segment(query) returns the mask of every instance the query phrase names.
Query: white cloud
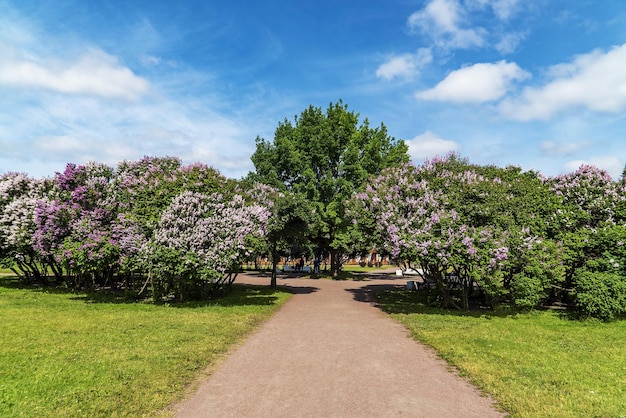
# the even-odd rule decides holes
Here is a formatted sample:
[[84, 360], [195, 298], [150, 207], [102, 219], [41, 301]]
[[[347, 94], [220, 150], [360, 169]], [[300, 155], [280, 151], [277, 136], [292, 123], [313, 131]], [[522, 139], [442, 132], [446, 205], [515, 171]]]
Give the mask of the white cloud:
[[[142, 48], [130, 48], [129, 56], [149, 68], [150, 80], [139, 75], [123, 64], [123, 58], [110, 55], [97, 46], [89, 45], [74, 37], [58, 36], [44, 32], [27, 19], [22, 19], [19, 25], [11, 25], [0, 15], [0, 133], [0, 172], [25, 171], [34, 176], [50, 176], [70, 162], [82, 164], [92, 160], [113, 165], [124, 159], [135, 160], [145, 156], [178, 156], [186, 163], [199, 161], [215, 167], [226, 176], [242, 177], [251, 169], [250, 156], [254, 150], [254, 138], [269, 115], [275, 120], [276, 109], [250, 100], [237, 107], [237, 112], [221, 110], [233, 105], [218, 95], [210, 73], [186, 69], [172, 61], [148, 53]], [[153, 71], [154, 66], [168, 71]], [[149, 100], [140, 100], [150, 94]]]
[[142, 55], [140, 59], [142, 64], [145, 66], [156, 66], [160, 65], [162, 61], [161, 58], [149, 55]]
[[66, 94], [77, 94], [92, 95], [107, 98], [129, 100], [137, 100], [149, 91], [148, 81], [136, 75], [128, 68], [121, 65], [116, 58], [98, 49], [91, 49], [74, 61], [46, 60], [35, 57], [18, 57], [16, 53], [2, 54], [3, 60], [0, 64], [0, 85], [25, 88], [44, 89]]
[[571, 155], [590, 146], [590, 142], [586, 141], [582, 142], [568, 142], [564, 143], [547, 140], [542, 142], [540, 146], [541, 151], [546, 154], [552, 156], [567, 155]]
[[421, 69], [432, 62], [432, 55], [430, 49], [425, 48], [421, 48], [414, 54], [405, 54], [392, 57], [378, 68], [376, 72], [376, 76], [387, 80], [390, 80], [396, 77], [406, 78], [410, 78], [418, 74]]
[[626, 43], [605, 52], [596, 50], [588, 54], [578, 56], [571, 62], [553, 66], [548, 71], [548, 75], [553, 79], [542, 87], [529, 87], [524, 90], [521, 97], [504, 101], [501, 105], [501, 110], [504, 115], [512, 119], [525, 121], [537, 119], [548, 119], [556, 114], [573, 108], [582, 107], [594, 112], [613, 113], [623, 112], [626, 108]]
[[495, 63], [478, 63], [452, 72], [432, 89], [416, 93], [416, 97], [423, 100], [444, 101], [459, 103], [479, 103], [497, 100], [504, 96], [510, 88], [513, 81], [524, 80], [530, 75], [520, 68], [517, 64], [502, 61]]
[[484, 46], [486, 31], [482, 28], [462, 28], [464, 11], [458, 0], [431, 0], [425, 8], [412, 14], [408, 20], [409, 29], [418, 30], [433, 37], [438, 45], [449, 48], [470, 48], [476, 46]]
[[412, 14], [409, 19], [409, 25], [424, 28], [433, 25], [440, 31], [445, 32], [453, 32], [458, 30], [459, 13], [461, 9], [459, 3], [455, 0], [431, 0], [423, 10]]
[[491, 6], [496, 16], [501, 20], [507, 20], [518, 11], [520, 7], [520, 0], [495, 0], [491, 2]]
[[406, 142], [409, 148], [409, 155], [411, 156], [413, 161], [444, 155], [451, 151], [456, 151], [459, 147], [457, 143], [453, 141], [444, 139], [429, 131], [427, 131]]
[[517, 32], [513, 33], [505, 33], [501, 38], [494, 46], [496, 50], [502, 54], [509, 54], [515, 51], [523, 40], [525, 39], [526, 33]]
[[83, 163], [89, 161], [95, 161], [107, 163], [112, 163], [127, 159], [133, 156], [133, 149], [126, 144], [118, 142], [108, 143], [107, 146], [103, 146], [104, 139], [95, 137], [82, 137], [78, 138], [65, 135], [60, 136], [48, 136], [39, 138], [34, 141], [32, 145], [32, 151], [40, 155], [45, 155], [47, 159]]
[[466, 4], [470, 7], [476, 7], [481, 8], [490, 7], [497, 19], [504, 21], [509, 19], [521, 9], [522, 5], [520, 1], [521, 0], [466, 0]]
[[566, 173], [574, 172], [582, 165], [591, 165], [607, 171], [613, 179], [617, 179], [621, 176], [624, 165], [624, 160], [614, 156], [600, 156], [582, 160], [576, 160], [566, 163], [563, 168]]
[[[212, 103], [189, 101], [181, 104], [168, 97], [121, 106], [111, 106], [100, 100], [88, 97], [69, 97], [52, 95], [39, 100], [35, 106], [42, 109], [34, 114], [29, 103], [17, 102], [15, 112], [30, 114], [25, 119], [0, 117], [0, 121], [6, 122], [0, 130], [0, 146], [4, 151], [0, 157], [0, 169], [7, 171], [26, 171], [36, 176], [52, 175], [51, 166], [57, 171], [68, 162], [82, 164], [92, 160], [114, 165], [123, 160], [137, 160], [145, 155], [158, 156], [170, 155], [179, 157], [186, 163], [199, 161], [213, 166], [226, 176], [241, 177], [251, 169], [249, 157], [255, 149], [249, 138], [255, 138], [255, 121], [242, 122], [219, 114], [211, 110]], [[19, 136], [6, 134], [20, 132]]]

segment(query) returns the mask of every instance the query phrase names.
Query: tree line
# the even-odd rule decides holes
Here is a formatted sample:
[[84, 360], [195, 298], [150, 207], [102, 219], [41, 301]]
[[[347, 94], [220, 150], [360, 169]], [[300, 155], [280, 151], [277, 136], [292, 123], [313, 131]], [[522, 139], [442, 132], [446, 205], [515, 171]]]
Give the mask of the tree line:
[[149, 294], [157, 301], [218, 297], [230, 288], [243, 261], [263, 254], [273, 261], [271, 285], [276, 285], [276, 264], [282, 255], [329, 257], [332, 276], [338, 275], [344, 255], [364, 254], [374, 248], [401, 265], [414, 268], [422, 274], [432, 302], [449, 308], [468, 309], [476, 305], [494, 307], [504, 304], [527, 310], [549, 303], [562, 305], [579, 314], [609, 320], [626, 314], [626, 197], [624, 181], [613, 181], [605, 171], [585, 165], [575, 172], [550, 178], [515, 166], [503, 167], [476, 165], [454, 153], [416, 165], [409, 162], [407, 144], [388, 135], [384, 123], [374, 128], [340, 101], [324, 109], [311, 106], [292, 119], [279, 122], [272, 141], [258, 137], [252, 160], [256, 169], [241, 180], [227, 179], [216, 170], [203, 164], [184, 165], [175, 157], [145, 157], [138, 161], [125, 161], [114, 167], [94, 162], [83, 165], [68, 164], [65, 170], [51, 178], [35, 179], [19, 172], [0, 175], [0, 261], [27, 282], [76, 288], [118, 288], [142, 298]]

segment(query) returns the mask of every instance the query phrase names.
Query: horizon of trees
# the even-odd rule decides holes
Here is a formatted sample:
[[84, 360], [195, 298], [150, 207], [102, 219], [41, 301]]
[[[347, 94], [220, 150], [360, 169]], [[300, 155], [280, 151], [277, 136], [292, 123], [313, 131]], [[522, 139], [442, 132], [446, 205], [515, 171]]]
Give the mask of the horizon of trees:
[[409, 161], [405, 143], [388, 136], [384, 124], [374, 129], [340, 101], [326, 109], [310, 107], [290, 121], [279, 122], [273, 142], [257, 137], [257, 150], [252, 158], [257, 170], [241, 180], [227, 179], [216, 170], [200, 163], [185, 165], [175, 157], [151, 157], [119, 163], [116, 167], [94, 162], [83, 165], [68, 164], [65, 170], [51, 178], [36, 179], [19, 172], [0, 174], [0, 264], [15, 271], [25, 283], [84, 289], [118, 288], [135, 297], [151, 296], [155, 301], [214, 298], [225, 293], [233, 283], [243, 261], [266, 254], [273, 263], [271, 285], [276, 285], [276, 262], [281, 255], [331, 257], [331, 273], [336, 277], [344, 255], [364, 254], [373, 247], [396, 262], [421, 270], [433, 303], [453, 309], [506, 305], [521, 309], [532, 309], [547, 303], [564, 305], [581, 316], [611, 320], [626, 315], [626, 185], [623, 177], [615, 182], [606, 171], [586, 165], [571, 173], [550, 177], [514, 166], [475, 165], [455, 153], [416, 165]]

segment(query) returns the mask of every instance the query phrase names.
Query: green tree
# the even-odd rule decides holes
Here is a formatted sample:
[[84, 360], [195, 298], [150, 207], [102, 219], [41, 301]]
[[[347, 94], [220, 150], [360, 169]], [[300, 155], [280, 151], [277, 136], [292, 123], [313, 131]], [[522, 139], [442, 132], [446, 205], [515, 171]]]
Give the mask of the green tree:
[[272, 260], [271, 287], [276, 287], [276, 271], [280, 256], [288, 254], [291, 249], [294, 245], [304, 246], [307, 238], [308, 226], [311, 222], [311, 216], [310, 212], [306, 210], [307, 206], [301, 197], [281, 193], [277, 193], [274, 197], [274, 205], [271, 209], [271, 214], [268, 221], [266, 237], [268, 252]]
[[250, 175], [240, 182], [238, 190], [255, 204], [267, 209], [268, 217], [265, 226], [265, 235], [253, 237], [253, 241], [248, 243], [255, 258], [259, 255], [263, 254], [268, 256], [272, 263], [270, 287], [275, 287], [277, 283], [277, 266], [281, 256], [292, 255], [293, 247], [301, 249], [308, 245], [309, 227], [313, 222], [313, 217], [309, 209], [308, 202], [301, 196], [284, 190], [280, 191], [273, 187], [264, 184], [251, 182]]
[[256, 171], [250, 175], [255, 180], [303, 197], [309, 202], [309, 210], [315, 217], [309, 231], [312, 243], [320, 255], [330, 254], [332, 275], [336, 276], [341, 265], [341, 254], [349, 250], [351, 242], [345, 203], [360, 189], [365, 186], [370, 176], [379, 174], [385, 168], [408, 162], [408, 148], [404, 142], [389, 136], [384, 123], [376, 128], [371, 128], [367, 119], [359, 125], [359, 115], [349, 110], [347, 105], [340, 101], [329, 106], [325, 113], [318, 107], [310, 106], [292, 121], [286, 119], [277, 126], [273, 142], [257, 137], [256, 150], [252, 157]]

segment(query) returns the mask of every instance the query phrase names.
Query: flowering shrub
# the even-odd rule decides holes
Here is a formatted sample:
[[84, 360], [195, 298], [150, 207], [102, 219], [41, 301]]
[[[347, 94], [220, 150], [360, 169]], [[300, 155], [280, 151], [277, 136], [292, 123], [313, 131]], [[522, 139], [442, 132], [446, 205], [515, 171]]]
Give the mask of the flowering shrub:
[[153, 284], [157, 289], [155, 294], [160, 295], [174, 292], [179, 301], [190, 297], [206, 296], [221, 293], [225, 286], [231, 284], [242, 260], [247, 254], [246, 239], [251, 236], [263, 236], [269, 214], [268, 209], [255, 205], [246, 205], [242, 197], [237, 195], [226, 202], [221, 194], [214, 193], [209, 195], [187, 191], [176, 197], [163, 213], [153, 236], [146, 249], [154, 274]]
[[455, 272], [463, 277], [464, 297], [461, 302], [464, 308], [468, 307], [467, 293], [474, 280], [485, 278], [481, 273], [492, 276], [496, 273], [502, 261], [506, 260], [507, 250], [504, 246], [502, 233], [497, 228], [468, 223], [469, 218], [459, 213], [459, 206], [453, 195], [436, 183], [429, 180], [433, 171], [439, 171], [438, 178], [448, 188], [457, 182], [476, 181], [470, 173], [462, 173], [460, 178], [450, 171], [442, 170], [435, 162], [421, 167], [407, 166], [389, 169], [371, 182], [363, 193], [356, 196], [361, 207], [355, 220], [358, 225], [360, 216], [372, 216], [379, 245], [398, 261], [405, 261], [421, 270], [425, 280], [435, 284], [440, 292], [445, 304], [461, 308], [451, 296], [445, 278], [448, 273]]
[[[362, 224], [374, 229], [375, 244], [385, 249], [400, 263], [407, 262], [421, 271], [424, 279], [435, 285], [445, 305], [468, 309], [469, 295], [477, 284], [489, 305], [507, 301], [523, 306], [537, 303], [558, 276], [557, 252], [545, 250], [544, 257], [536, 257], [537, 268], [529, 268], [527, 262], [538, 249], [554, 248], [549, 242], [540, 247], [542, 241], [519, 221], [541, 216], [540, 212], [519, 213], [520, 190], [533, 180], [536, 187], [542, 185], [535, 175], [524, 178], [517, 170], [474, 166], [452, 154], [446, 157], [427, 161], [421, 166], [408, 165], [387, 170], [368, 185], [365, 191], [356, 197], [357, 204], [351, 213], [357, 225]], [[522, 291], [530, 283], [537, 297], [532, 300]], [[461, 297], [456, 300], [450, 290], [454, 285], [461, 288]], [[542, 230], [541, 224], [533, 221], [533, 229]], [[457, 278], [453, 283], [447, 276], [453, 272]], [[368, 216], [375, 220], [370, 225]], [[540, 271], [541, 266], [548, 269], [544, 272]]]
[[626, 253], [624, 247], [626, 240], [626, 215], [623, 210], [626, 205], [626, 195], [623, 184], [612, 181], [607, 172], [592, 166], [582, 166], [575, 172], [546, 180], [551, 189], [561, 200], [559, 209], [555, 212], [552, 220], [558, 227], [555, 235], [563, 243], [564, 255], [565, 277], [562, 286], [565, 290], [561, 298], [574, 305], [582, 314], [609, 319], [626, 312], [626, 300], [620, 294], [622, 287], [626, 286], [626, 271], [623, 266], [626, 262]]
[[50, 181], [44, 180], [35, 180], [22, 173], [6, 173], [0, 177], [0, 264], [5, 267], [12, 268], [29, 283], [33, 281], [44, 283], [47, 260], [36, 249], [33, 245], [33, 236], [36, 231], [35, 212], [39, 202], [44, 202], [51, 187]]
[[324, 208], [291, 192], [280, 192], [265, 185], [239, 186], [204, 164], [183, 165], [179, 159], [170, 157], [145, 157], [138, 161], [126, 161], [113, 168], [100, 163], [70, 164], [52, 179], [35, 180], [20, 172], [0, 175], [0, 263], [15, 270], [25, 281], [47, 283], [47, 271], [51, 269], [58, 281], [74, 287], [122, 286], [140, 293], [151, 283], [156, 300], [173, 295], [180, 300], [221, 294], [234, 279], [240, 262], [252, 249], [269, 253], [274, 260], [295, 243], [306, 246], [310, 235], [325, 231], [311, 231], [311, 225], [321, 225], [318, 218], [332, 212], [341, 228], [352, 222], [351, 233], [334, 236], [334, 248], [375, 247], [401, 264], [419, 269], [442, 304], [465, 310], [473, 299], [492, 306], [505, 302], [528, 310], [543, 302], [565, 302], [584, 316], [612, 319], [626, 314], [624, 292], [626, 273], [626, 181], [614, 182], [606, 172], [587, 165], [574, 172], [549, 179], [514, 167], [476, 166], [453, 154], [416, 166], [407, 164], [385, 170], [370, 179], [346, 205], [327, 204]]
[[113, 169], [103, 164], [89, 163], [84, 165], [67, 164], [66, 169], [55, 176], [56, 196], [53, 200], [40, 201], [35, 212], [35, 222], [38, 228], [33, 236], [34, 246], [39, 252], [57, 264], [54, 270], [57, 276], [61, 276], [61, 271], [65, 271], [64, 279], [69, 286], [76, 287], [103, 285], [110, 281], [117, 270], [118, 249], [111, 235], [111, 225], [116, 213], [116, 203], [110, 196], [110, 183], [113, 176]]
[[[224, 194], [201, 193], [197, 190], [212, 191], [229, 184], [217, 171], [202, 164], [182, 166], [177, 158], [145, 158], [137, 162], [122, 162], [116, 170], [105, 165], [93, 163], [79, 166], [69, 163], [64, 171], [54, 177], [54, 192], [49, 199], [37, 199], [34, 204], [34, 226], [31, 236], [33, 250], [52, 261], [55, 273], [71, 287], [115, 286], [114, 278], [123, 279], [126, 289], [135, 287], [134, 276], [148, 274], [158, 295], [165, 296], [171, 291], [181, 298], [190, 296], [181, 283], [192, 280], [191, 288], [201, 283], [212, 283], [211, 288], [214, 293], [221, 287], [215, 284], [231, 273], [245, 252], [246, 240], [255, 235], [263, 235], [267, 217], [265, 209], [257, 205], [246, 205], [241, 197], [231, 195], [228, 187], [222, 187]], [[178, 280], [178, 288], [169, 284]], [[230, 275], [231, 284], [235, 276]]]

